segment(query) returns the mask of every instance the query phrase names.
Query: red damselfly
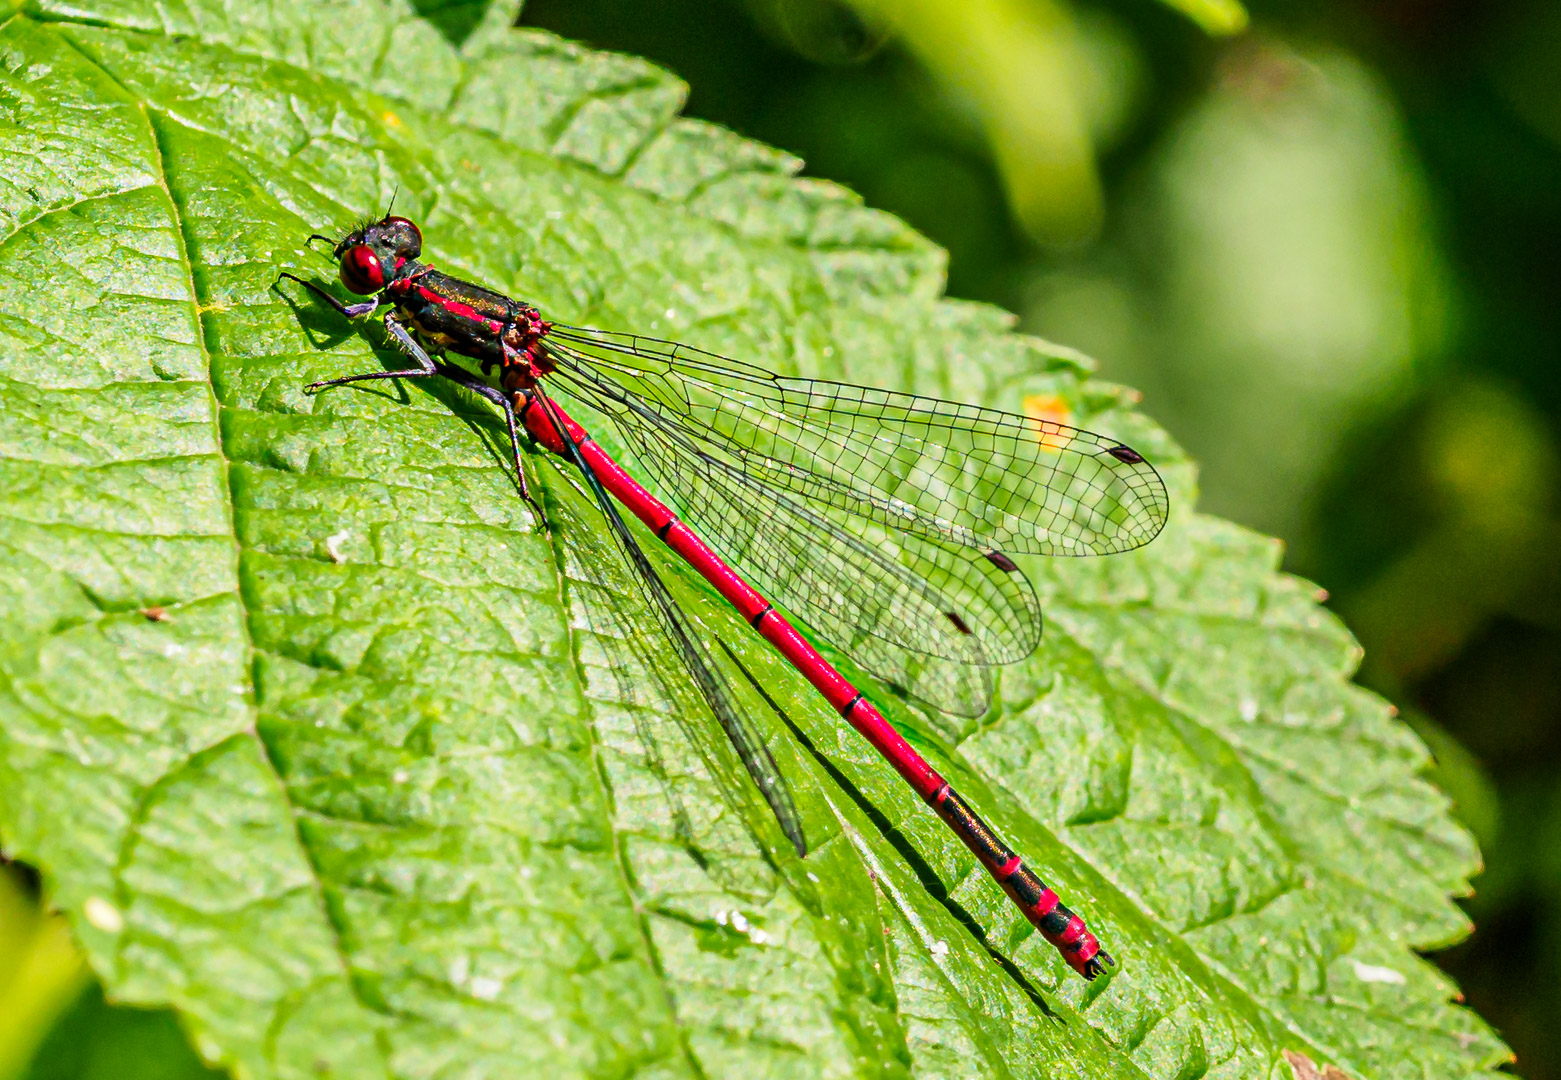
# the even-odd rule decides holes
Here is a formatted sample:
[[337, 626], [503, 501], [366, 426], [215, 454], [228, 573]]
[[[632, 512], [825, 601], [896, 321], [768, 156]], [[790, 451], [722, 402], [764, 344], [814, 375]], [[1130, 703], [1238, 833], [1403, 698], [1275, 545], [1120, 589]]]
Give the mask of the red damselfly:
[[[784, 377], [677, 343], [549, 323], [534, 307], [420, 263], [423, 237], [412, 220], [386, 215], [331, 241], [342, 285], [367, 300], [347, 305], [314, 283], [284, 272], [350, 319], [390, 305], [383, 326], [417, 368], [356, 374], [312, 384], [308, 390], [385, 379], [444, 377], [492, 402], [505, 416], [520, 493], [547, 524], [525, 483], [521, 432], [578, 468], [681, 661], [800, 856], [808, 849], [789, 787], [729, 683], [626, 524], [620, 503], [732, 604], [902, 776], [976, 855], [999, 885], [1075, 970], [1091, 979], [1113, 962], [1084, 925], [869, 702], [735, 568], [747, 567], [784, 607], [900, 692], [954, 713], [980, 714], [991, 696], [990, 667], [1029, 656], [1041, 637], [1040, 603], [1010, 554], [1079, 555], [1123, 552], [1152, 540], [1165, 523], [1169, 500], [1158, 474], [1136, 451], [1114, 440], [1056, 423], [958, 403], [828, 381]], [[633, 478], [542, 387], [552, 384], [608, 420], [674, 511]]]

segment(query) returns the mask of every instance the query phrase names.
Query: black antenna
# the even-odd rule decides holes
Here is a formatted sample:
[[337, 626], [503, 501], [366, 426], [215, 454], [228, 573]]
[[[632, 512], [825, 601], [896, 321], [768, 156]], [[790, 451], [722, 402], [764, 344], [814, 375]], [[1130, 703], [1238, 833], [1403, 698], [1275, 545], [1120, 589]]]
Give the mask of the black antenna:
[[385, 214], [383, 220], [388, 220], [394, 207], [394, 203], [399, 193], [399, 183], [394, 190]]

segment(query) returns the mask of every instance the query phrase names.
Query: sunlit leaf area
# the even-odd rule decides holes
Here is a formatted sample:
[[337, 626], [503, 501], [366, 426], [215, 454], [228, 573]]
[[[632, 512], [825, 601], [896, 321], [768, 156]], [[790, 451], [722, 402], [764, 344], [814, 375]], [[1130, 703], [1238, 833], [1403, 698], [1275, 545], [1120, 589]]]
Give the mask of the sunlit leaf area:
[[[1561, 17], [1541, 0], [1479, 5], [1211, 0], [181, 0], [10, 0], [0, 35], [0, 889], [0, 1080], [870, 1077], [1290, 1080], [1561, 1079], [1561, 250]], [[525, 461], [548, 527], [516, 495], [501, 416], [474, 394], [435, 380], [305, 393], [310, 381], [405, 362], [375, 319], [351, 326], [280, 271], [340, 289], [314, 232], [337, 236], [392, 203], [423, 226], [425, 259], [575, 323], [669, 338], [775, 370], [946, 397], [1100, 432], [1140, 449], [1166, 479], [1170, 524], [1143, 550], [1091, 560], [1019, 556], [1046, 613], [1040, 649], [997, 673], [987, 713], [951, 720], [828, 652], [1106, 941], [1118, 965], [1093, 983], [1077, 977], [930, 811], [749, 626], [641, 533], [677, 601], [739, 679], [811, 844], [799, 858], [679, 667], [577, 472], [533, 446]], [[597, 431], [633, 472], [635, 447]]]

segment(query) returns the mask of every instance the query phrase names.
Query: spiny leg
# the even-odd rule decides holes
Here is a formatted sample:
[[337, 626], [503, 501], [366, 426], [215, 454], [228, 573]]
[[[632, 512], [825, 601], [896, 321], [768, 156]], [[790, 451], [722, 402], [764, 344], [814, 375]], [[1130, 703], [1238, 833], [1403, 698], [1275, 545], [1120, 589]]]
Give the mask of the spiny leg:
[[449, 364], [435, 364], [435, 372], [455, 383], [474, 392], [498, 405], [505, 415], [521, 497], [533, 510], [543, 530], [549, 527], [546, 515], [541, 506], [531, 497], [523, 468], [517, 416], [513, 403], [505, 393], [491, 386], [464, 369]]
[[[362, 373], [309, 384], [304, 390], [312, 392], [328, 387], [366, 381], [396, 378], [418, 378], [440, 375], [491, 400], [504, 410], [521, 497], [530, 505], [543, 529], [548, 527], [545, 511], [530, 495], [523, 468], [517, 422], [513, 405], [504, 394], [457, 367], [437, 364], [404, 328], [393, 310], [384, 317], [385, 329], [402, 349], [419, 365], [418, 369]], [[356, 318], [380, 306], [380, 299], [375, 298], [353, 305], [346, 305], [313, 283], [285, 271], [280, 276], [299, 282], [348, 319]]]
[[393, 310], [385, 316], [384, 323], [386, 330], [397, 343], [420, 367], [416, 370], [397, 370], [362, 373], [313, 383], [305, 387], [306, 392], [314, 392], [327, 387], [385, 379], [428, 377], [439, 373], [435, 363], [425, 350], [414, 340], [397, 319], [397, 313]]
[[382, 301], [377, 297], [355, 304], [347, 305], [314, 283], [285, 271], [279, 274], [278, 282], [285, 277], [301, 284], [344, 316], [350, 319], [369, 313], [381, 305]]
[[[314, 392], [327, 387], [359, 382], [391, 378], [426, 377], [435, 374], [433, 362], [427, 354], [405, 331], [395, 320], [396, 313], [393, 309], [385, 318], [386, 329], [419, 365], [419, 370], [413, 371], [402, 370], [364, 373], [312, 383], [305, 387], [305, 392]], [[314, 283], [284, 270], [279, 276], [278, 281], [284, 278], [298, 282], [342, 315], [350, 320], [373, 311], [384, 303], [378, 296], [356, 304], [347, 305]]]
[[394, 310], [385, 315], [384, 324], [388, 333], [419, 366], [419, 370], [364, 373], [312, 384], [305, 390], [311, 390], [350, 383], [390, 378], [442, 376], [493, 401], [504, 409], [521, 498], [532, 508], [542, 528], [547, 529], [547, 518], [542, 508], [531, 496], [523, 469], [516, 415], [512, 404], [503, 393], [476, 378], [461, 368], [446, 364], [437, 364], [407, 331]]

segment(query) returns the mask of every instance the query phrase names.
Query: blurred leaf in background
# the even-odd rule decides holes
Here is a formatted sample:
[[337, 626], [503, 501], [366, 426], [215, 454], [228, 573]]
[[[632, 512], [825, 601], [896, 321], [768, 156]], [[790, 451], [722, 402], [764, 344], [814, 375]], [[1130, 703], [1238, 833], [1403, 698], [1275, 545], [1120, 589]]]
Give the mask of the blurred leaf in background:
[[105, 1001], [101, 987], [95, 981], [84, 986], [44, 1039], [20, 1080], [219, 1080], [229, 1074], [203, 1065], [170, 1010], [151, 1010], [112, 1005]]
[[[1376, 644], [1365, 671], [1377, 684], [1403, 689], [1448, 664], [1496, 615], [1538, 610], [1536, 598], [1554, 599], [1538, 578], [1553, 564], [1557, 533], [1554, 517], [1558, 469], [1556, 449], [1544, 417], [1522, 397], [1495, 383], [1470, 380], [1440, 382], [1414, 421], [1403, 473], [1412, 503], [1404, 512], [1420, 524], [1412, 543], [1399, 545], [1380, 570], [1351, 591], [1343, 605], [1354, 626]], [[1519, 690], [1527, 680], [1522, 671], [1510, 671], [1510, 686]]]
[[1024, 230], [1039, 242], [1062, 246], [1088, 241], [1099, 228], [1103, 207], [1088, 123], [1077, 91], [1083, 67], [1069, 10], [1046, 0], [969, 0], [957, 5], [941, 0], [853, 0], [861, 8], [889, 25], [897, 37], [955, 100], [966, 105], [978, 117], [1005, 188], [1010, 209]]
[[[1024, 233], [1041, 245], [1066, 248], [1090, 241], [1100, 228], [1104, 208], [1095, 155], [1121, 127], [1123, 92], [1132, 89], [1131, 73], [1123, 70], [1121, 50], [1112, 56], [1097, 14], [1092, 34], [1079, 25], [1073, 8], [1050, 0], [849, 0], [879, 37], [890, 34], [935, 78], [943, 93], [976, 117], [1004, 187], [1010, 212]], [[1172, 4], [1213, 34], [1235, 34], [1246, 27], [1247, 12], [1234, 0], [1170, 0]], [[821, 3], [768, 0], [770, 10], [817, 9]]]
[[0, 1078], [14, 1077], [32, 1058], [55, 1016], [81, 991], [88, 980], [84, 962], [71, 939], [68, 926], [61, 916], [44, 912], [39, 905], [37, 876], [14, 864], [0, 863]]
[[1337, 50], [1304, 55], [1279, 43], [1249, 38], [1225, 50], [1209, 93], [1172, 126], [1127, 191], [1120, 228], [1077, 266], [1039, 274], [1026, 317], [1042, 334], [1105, 357], [1112, 372], [1152, 397], [1203, 463], [1206, 507], [1304, 545], [1317, 488], [1331, 462], [1325, 449], [1390, 397], [1408, 394], [1425, 369], [1445, 357], [1451, 330], [1452, 292], [1417, 168], [1404, 143], [1400, 121], [1378, 78]]
[[1506, 5], [1507, 25], [1495, 35], [1487, 50], [1492, 81], [1496, 90], [1516, 114], [1552, 143], [1561, 145], [1561, 6], [1542, 2]]

